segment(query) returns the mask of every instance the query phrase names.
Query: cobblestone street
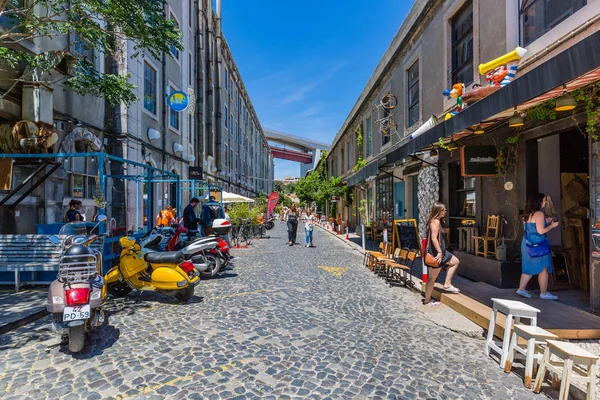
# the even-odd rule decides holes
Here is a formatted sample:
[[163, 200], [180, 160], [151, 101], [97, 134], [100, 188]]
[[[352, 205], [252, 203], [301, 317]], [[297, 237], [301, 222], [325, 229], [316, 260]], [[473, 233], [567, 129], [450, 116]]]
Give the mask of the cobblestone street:
[[[520, 376], [504, 373], [495, 361], [485, 356], [483, 340], [456, 333], [435, 324], [421, 312], [419, 295], [404, 288], [390, 288], [362, 266], [362, 255], [321, 229], [315, 231], [315, 248], [286, 245], [286, 227], [277, 223], [269, 239], [257, 240], [247, 249], [233, 250], [233, 265], [217, 279], [201, 282], [192, 301], [184, 305], [159, 295], [145, 294], [137, 304], [134, 297], [108, 300], [106, 324], [95, 333], [91, 342], [80, 355], [72, 356], [50, 333], [48, 316], [0, 337], [0, 399], [138, 399], [165, 398], [188, 399], [253, 398], [312, 398], [485, 399], [545, 399], [524, 388]], [[298, 240], [303, 243], [303, 230], [299, 229]]]

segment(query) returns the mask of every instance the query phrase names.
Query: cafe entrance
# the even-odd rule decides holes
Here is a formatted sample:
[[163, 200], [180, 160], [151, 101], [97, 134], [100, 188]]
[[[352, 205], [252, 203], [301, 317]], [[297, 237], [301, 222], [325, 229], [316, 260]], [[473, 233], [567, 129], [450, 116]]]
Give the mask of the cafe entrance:
[[561, 229], [553, 229], [547, 234], [553, 254], [553, 272], [549, 285], [551, 290], [571, 290], [578, 289], [584, 292], [579, 296], [574, 296], [583, 303], [589, 303], [590, 275], [590, 240], [591, 236], [590, 225], [590, 164], [588, 140], [577, 128], [541, 138], [531, 139], [526, 142], [527, 155], [526, 162], [527, 167], [526, 188], [528, 198], [533, 194], [538, 192], [547, 195], [546, 217], [558, 217]]

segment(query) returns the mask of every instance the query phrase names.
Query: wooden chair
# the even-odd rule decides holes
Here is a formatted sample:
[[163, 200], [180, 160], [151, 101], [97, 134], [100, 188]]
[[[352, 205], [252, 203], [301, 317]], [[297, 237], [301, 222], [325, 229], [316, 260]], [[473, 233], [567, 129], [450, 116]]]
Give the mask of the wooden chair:
[[384, 252], [385, 246], [384, 242], [380, 242], [379, 247], [379, 251], [365, 251], [363, 262], [364, 265], [370, 268], [371, 260], [374, 257], [380, 257], [384, 255]]
[[392, 244], [387, 242], [384, 246], [383, 256], [373, 257], [372, 267], [371, 270], [379, 276], [384, 278], [385, 274], [385, 265], [386, 261], [390, 260], [392, 255]]
[[[417, 256], [417, 252], [412, 250], [404, 249], [403, 250], [397, 249], [395, 254], [394, 260], [386, 262], [387, 271], [386, 276], [386, 281], [391, 287], [395, 284], [403, 284], [408, 287], [414, 286], [412, 279], [412, 268]], [[410, 279], [408, 276], [410, 273]]]
[[[486, 234], [483, 236], [474, 236], [473, 238], [475, 242], [475, 255], [478, 256], [480, 255], [487, 259], [488, 255], [496, 256], [497, 244], [499, 237], [500, 226], [499, 225], [500, 217], [496, 215], [489, 215], [487, 219], [487, 223]], [[491, 241], [493, 245], [493, 252], [489, 245]]]

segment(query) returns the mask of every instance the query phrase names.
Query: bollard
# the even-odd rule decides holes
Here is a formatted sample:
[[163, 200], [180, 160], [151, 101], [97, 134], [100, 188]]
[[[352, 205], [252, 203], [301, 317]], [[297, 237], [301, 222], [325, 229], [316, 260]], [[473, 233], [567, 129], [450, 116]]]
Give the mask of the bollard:
[[346, 228], [346, 232], [345, 239], [348, 240], [349, 240], [349, 235], [348, 231], [349, 229], [347, 225]]
[[423, 237], [422, 242], [422, 252], [421, 256], [422, 260], [422, 279], [423, 283], [427, 283], [428, 277], [428, 270], [424, 260], [425, 260], [426, 249], [427, 243], [427, 239]]

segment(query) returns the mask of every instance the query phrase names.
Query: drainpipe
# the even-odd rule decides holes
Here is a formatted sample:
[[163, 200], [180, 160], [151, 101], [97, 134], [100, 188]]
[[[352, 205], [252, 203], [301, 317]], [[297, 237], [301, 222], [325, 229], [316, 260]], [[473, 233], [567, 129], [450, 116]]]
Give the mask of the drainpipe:
[[213, 84], [214, 88], [214, 105], [213, 112], [215, 119], [215, 136], [216, 140], [213, 141], [213, 154], [217, 168], [219, 168], [221, 159], [219, 149], [221, 148], [222, 132], [222, 122], [221, 99], [220, 72], [222, 61], [221, 47], [222, 45], [221, 34], [222, 36], [221, 27], [221, 0], [216, 0], [216, 6], [217, 10], [215, 31], [216, 41], [215, 51], [217, 62], [213, 64], [214, 66]]
[[207, 80], [205, 84], [205, 91], [207, 98], [206, 108], [207, 112], [205, 120], [206, 142], [207, 146], [205, 149], [207, 155], [214, 156], [213, 147], [214, 149], [214, 140], [215, 132], [212, 130], [215, 125], [214, 116], [215, 118], [214, 101], [214, 84], [213, 60], [214, 58], [214, 43], [213, 39], [214, 35], [213, 26], [213, 20], [212, 1], [205, 3], [205, 13], [207, 32], [205, 40], [205, 49], [206, 55], [205, 72]]
[[198, 102], [196, 114], [196, 125], [198, 134], [196, 136], [196, 146], [199, 166], [203, 166], [203, 161], [206, 160], [206, 131], [204, 121], [206, 113], [206, 104], [205, 100], [206, 92], [205, 84], [206, 80], [205, 73], [206, 69], [203, 63], [205, 58], [203, 52], [206, 47], [204, 42], [205, 34], [205, 26], [204, 22], [205, 14], [205, 0], [195, 0], [195, 4], [197, 13], [197, 24], [195, 41], [196, 45], [196, 66]]
[[[167, 85], [166, 72], [166, 52], [163, 52], [161, 61], [162, 65], [162, 80], [161, 84], [164, 91], [162, 102], [162, 169], [167, 171], [166, 135], [168, 131], [167, 124], [167, 101], [168, 95], [167, 91], [168, 89]], [[163, 12], [166, 19], [168, 15], [167, 3], [164, 4]], [[164, 199], [164, 194], [161, 194], [161, 206], [163, 205]], [[153, 209], [151, 214], [149, 211], [149, 215], [148, 219], [150, 220], [150, 216], [156, 215], [155, 214]], [[149, 186], [152, 187], [151, 183], [149, 181]], [[169, 185], [167, 190], [171, 189]]]

